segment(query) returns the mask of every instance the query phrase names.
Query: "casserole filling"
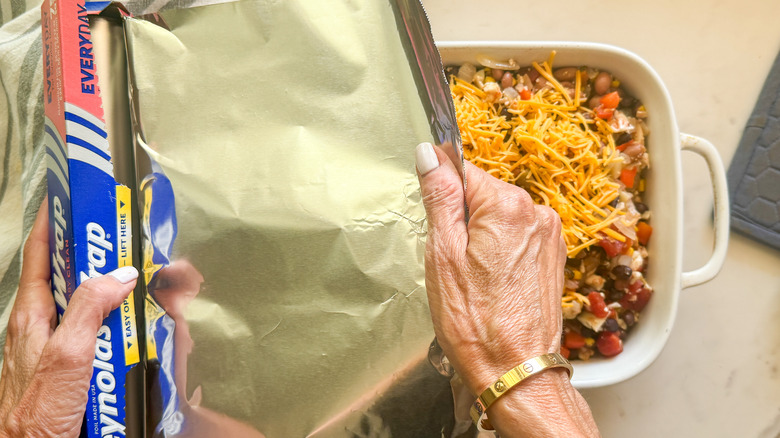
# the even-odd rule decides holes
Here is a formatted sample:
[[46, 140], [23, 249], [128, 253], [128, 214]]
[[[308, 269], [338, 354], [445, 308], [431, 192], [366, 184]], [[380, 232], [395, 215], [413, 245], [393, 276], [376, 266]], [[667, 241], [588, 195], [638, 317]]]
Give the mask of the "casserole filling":
[[645, 143], [649, 132], [645, 121], [647, 113], [642, 103], [629, 94], [608, 71], [576, 66], [553, 69], [554, 53], [544, 62], [522, 67], [512, 60], [504, 62], [481, 57], [479, 66], [470, 63], [446, 67], [466, 159], [496, 177], [524, 188], [536, 202], [553, 208], [560, 216], [568, 254], [562, 303], [564, 322], [561, 353], [568, 358], [587, 360], [595, 354], [610, 357], [622, 352], [624, 336], [637, 321], [653, 292], [645, 279], [648, 255], [646, 247], [652, 231], [649, 208], [642, 201], [645, 184], [645, 171], [650, 165]]

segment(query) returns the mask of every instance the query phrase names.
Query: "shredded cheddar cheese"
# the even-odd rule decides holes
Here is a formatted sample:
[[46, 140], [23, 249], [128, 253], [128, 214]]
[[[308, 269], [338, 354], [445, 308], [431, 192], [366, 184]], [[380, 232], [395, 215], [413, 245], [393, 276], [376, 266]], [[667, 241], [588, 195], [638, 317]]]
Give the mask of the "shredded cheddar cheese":
[[[552, 207], [560, 216], [569, 258], [597, 242], [605, 235], [624, 242], [625, 236], [609, 228], [623, 213], [609, 206], [620, 194], [621, 185], [611, 175], [614, 164], [622, 160], [614, 142], [610, 125], [594, 115], [592, 111], [580, 106], [581, 74], [576, 74], [574, 98], [570, 96], [562, 85], [552, 76], [552, 57], [546, 62], [532, 65], [550, 85], [534, 93], [529, 100], [516, 99], [506, 102], [508, 113], [499, 114], [498, 106], [485, 101], [486, 93], [475, 86], [454, 76], [451, 81], [451, 91], [455, 106], [464, 149], [465, 158], [489, 173], [507, 182], [518, 184], [529, 192], [537, 203]], [[574, 295], [569, 300], [585, 301], [582, 296]]]

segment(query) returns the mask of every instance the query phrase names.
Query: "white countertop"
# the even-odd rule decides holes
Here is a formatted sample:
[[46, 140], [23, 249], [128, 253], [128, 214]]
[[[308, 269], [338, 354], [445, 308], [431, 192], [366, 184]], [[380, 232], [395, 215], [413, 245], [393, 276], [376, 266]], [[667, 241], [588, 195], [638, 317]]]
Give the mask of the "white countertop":
[[[495, 40], [546, 40], [603, 42], [629, 49], [648, 61], [662, 78], [671, 93], [681, 131], [707, 138], [717, 147], [727, 168], [769, 69], [780, 48], [780, 2], [774, 0], [756, 1], [702, 0], [672, 1], [601, 0], [597, 2], [559, 0], [528, 2], [509, 0], [489, 1], [423, 0], [437, 41]], [[721, 273], [707, 284], [682, 291], [675, 325], [664, 351], [648, 369], [631, 380], [608, 387], [581, 391], [591, 407], [604, 437], [656, 437], [663, 436], [776, 438], [780, 432], [780, 252], [731, 232], [727, 258]], [[693, 154], [684, 152], [684, 270], [693, 270], [708, 260], [712, 245], [712, 196], [705, 162]]]

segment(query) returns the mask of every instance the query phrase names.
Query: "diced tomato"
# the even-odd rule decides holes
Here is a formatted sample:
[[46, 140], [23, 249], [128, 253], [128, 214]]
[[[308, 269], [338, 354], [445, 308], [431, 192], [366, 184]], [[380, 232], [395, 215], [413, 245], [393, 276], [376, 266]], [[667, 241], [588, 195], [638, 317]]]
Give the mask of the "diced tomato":
[[652, 290], [646, 287], [640, 282], [635, 282], [629, 286], [629, 291], [620, 299], [620, 303], [623, 308], [639, 311], [644, 309], [648, 303], [652, 295]]
[[650, 298], [652, 294], [652, 290], [646, 287], [644, 287], [638, 291], [637, 295], [637, 299], [634, 304], [633, 309], [637, 311], [642, 311], [648, 303]]
[[532, 96], [531, 92], [528, 89], [524, 88], [519, 93], [522, 100], [530, 100]]
[[596, 116], [602, 119], [607, 121], [611, 120], [612, 117], [615, 110], [612, 108], [606, 108], [604, 105], [600, 105], [594, 109]]
[[643, 245], [647, 245], [650, 238], [652, 234], [653, 228], [645, 222], [641, 221], [637, 225], [637, 238], [639, 242]]
[[589, 307], [589, 311], [599, 318], [606, 318], [609, 314], [609, 310], [606, 306], [603, 296], [599, 293], [594, 291], [588, 294]]
[[599, 336], [596, 342], [596, 346], [600, 353], [606, 357], [612, 357], [622, 352], [623, 348], [622, 341], [617, 333], [608, 331], [604, 331]]
[[633, 188], [635, 182], [635, 178], [637, 173], [638, 167], [634, 166], [635, 167], [625, 168], [621, 171], [620, 178], [621, 182], [628, 188]]
[[578, 333], [573, 331], [568, 331], [564, 336], [564, 347], [565, 347], [571, 350], [581, 348], [585, 345], [585, 339], [582, 335]]
[[603, 237], [598, 243], [605, 251], [607, 255], [610, 259], [623, 252], [625, 248], [625, 243], [609, 237]]
[[617, 91], [606, 94], [600, 98], [599, 102], [606, 108], [613, 109], [613, 110], [617, 108], [621, 99]]
[[565, 347], [566, 346], [561, 346], [560, 351], [560, 353], [564, 358], [569, 359], [570, 355], [570, 350]]

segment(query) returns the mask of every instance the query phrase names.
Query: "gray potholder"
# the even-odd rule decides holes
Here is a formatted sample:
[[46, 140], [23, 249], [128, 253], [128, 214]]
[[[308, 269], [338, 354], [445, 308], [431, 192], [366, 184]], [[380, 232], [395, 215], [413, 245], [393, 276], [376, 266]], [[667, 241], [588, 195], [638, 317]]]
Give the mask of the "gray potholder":
[[731, 203], [731, 227], [759, 241], [780, 249], [780, 54], [776, 58], [749, 120], [746, 126], [740, 143], [728, 171], [728, 180]]

